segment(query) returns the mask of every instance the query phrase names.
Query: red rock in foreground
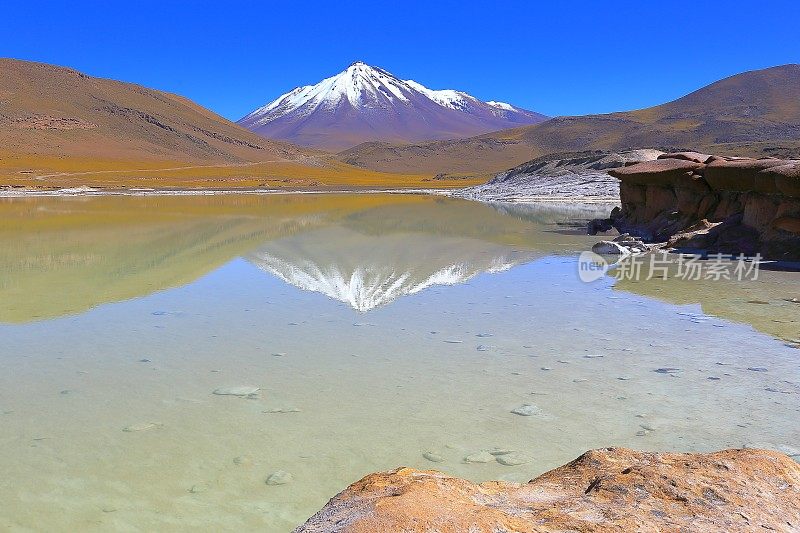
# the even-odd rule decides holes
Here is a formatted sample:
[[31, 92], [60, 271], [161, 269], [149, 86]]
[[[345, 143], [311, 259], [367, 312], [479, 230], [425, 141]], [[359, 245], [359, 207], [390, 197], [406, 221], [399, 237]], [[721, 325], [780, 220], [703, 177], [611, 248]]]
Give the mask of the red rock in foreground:
[[638, 452], [621, 447], [590, 451], [568, 464], [548, 472], [526, 484], [499, 482], [474, 483], [437, 472], [405, 468], [369, 475], [344, 490], [296, 531], [301, 532], [340, 532], [355, 533], [400, 532], [475, 533], [577, 531], [583, 532], [742, 531], [800, 531], [800, 465], [779, 452], [749, 449], [723, 451], [707, 454]]

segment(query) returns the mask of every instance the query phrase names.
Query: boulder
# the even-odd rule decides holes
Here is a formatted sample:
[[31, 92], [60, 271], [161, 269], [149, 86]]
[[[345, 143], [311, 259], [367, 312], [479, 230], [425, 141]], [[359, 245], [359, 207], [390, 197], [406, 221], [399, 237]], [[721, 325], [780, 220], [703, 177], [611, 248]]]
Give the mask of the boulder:
[[761, 174], [760, 171], [776, 166], [784, 165], [787, 161], [776, 159], [739, 159], [737, 160], [716, 160], [709, 163], [704, 170], [704, 176], [706, 181], [712, 189], [719, 191], [746, 192], [756, 191], [765, 194], [773, 194], [778, 192], [774, 177], [768, 174]]
[[677, 210], [677, 202], [676, 189], [658, 186], [651, 186], [646, 189], [645, 204], [645, 218], [649, 220], [655, 219], [658, 215], [666, 211], [670, 211]]
[[674, 190], [677, 210], [686, 215], [702, 217], [706, 215], [709, 206], [715, 197], [705, 181], [701, 179], [682, 179], [675, 185]]
[[301, 533], [368, 533], [383, 531], [457, 533], [469, 531], [475, 533], [514, 532], [521, 533], [579, 531], [583, 532], [686, 531], [744, 532], [749, 531], [800, 531], [800, 465], [782, 453], [755, 449], [727, 450], [708, 454], [640, 452], [622, 448], [608, 448], [587, 452], [577, 459], [523, 484], [493, 481], [478, 484], [435, 471], [404, 468], [369, 475], [338, 494], [321, 510], [294, 531]]
[[793, 198], [800, 198], [800, 161], [793, 161], [787, 164], [773, 166], [761, 171], [765, 177], [774, 179], [776, 187], [779, 193], [785, 196]]
[[606, 219], [593, 219], [588, 222], [587, 227], [587, 231], [588, 235], [595, 235], [598, 233], [609, 231], [613, 229], [613, 221], [610, 217]]
[[611, 241], [605, 240], [596, 243], [592, 248], [592, 252], [601, 255], [627, 255], [647, 252], [649, 249], [647, 245], [643, 243], [641, 239], [627, 235], [622, 235]]
[[765, 228], [770, 226], [771, 222], [775, 219], [780, 202], [780, 199], [773, 195], [749, 194], [744, 204], [743, 217], [742, 224], [755, 228]]
[[630, 183], [648, 185], [670, 186], [680, 178], [690, 178], [694, 175], [700, 173], [705, 165], [692, 161], [666, 158], [643, 162], [619, 168], [609, 170], [608, 173], [612, 176]]
[[721, 195], [720, 200], [717, 204], [715, 211], [712, 215], [712, 219], [718, 221], [726, 219], [738, 213], [742, 213], [743, 209], [739, 196], [725, 195]]
[[644, 203], [646, 196], [646, 186], [639, 184], [628, 182], [627, 180], [620, 183], [620, 193], [622, 202], [640, 203]]

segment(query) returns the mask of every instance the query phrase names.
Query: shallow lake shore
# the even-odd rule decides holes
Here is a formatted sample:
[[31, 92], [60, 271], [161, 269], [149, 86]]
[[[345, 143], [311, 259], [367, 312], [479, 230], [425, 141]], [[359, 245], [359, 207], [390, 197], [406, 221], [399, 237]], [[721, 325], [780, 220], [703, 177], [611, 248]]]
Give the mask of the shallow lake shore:
[[800, 379], [797, 366], [798, 303], [800, 278], [775, 271], [750, 282], [651, 280], [631, 285], [607, 276], [588, 284], [578, 278], [578, 255], [597, 241], [584, 233], [587, 221], [605, 213], [605, 205], [576, 203], [485, 203], [424, 194], [224, 194], [220, 195], [16, 197], [0, 201], [0, 363], [0, 468], [13, 483], [0, 483], [0, 530], [141, 530], [288, 531], [302, 523], [344, 487], [367, 474], [404, 465], [421, 470], [432, 468], [476, 484], [494, 479], [516, 484], [570, 461], [588, 449], [610, 446], [698, 453], [745, 446], [782, 451], [799, 448]]

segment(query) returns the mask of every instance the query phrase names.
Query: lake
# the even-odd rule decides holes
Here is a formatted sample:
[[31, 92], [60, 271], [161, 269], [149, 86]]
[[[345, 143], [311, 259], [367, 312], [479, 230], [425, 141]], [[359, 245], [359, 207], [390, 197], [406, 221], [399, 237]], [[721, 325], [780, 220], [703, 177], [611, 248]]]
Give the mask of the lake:
[[474, 480], [525, 481], [597, 447], [622, 446], [648, 450], [706, 451], [752, 445], [800, 454], [800, 303], [800, 273], [762, 270], [756, 280], [619, 280], [610, 274], [588, 284], [578, 277], [578, 256], [599, 239], [585, 235], [586, 220], [607, 214], [609, 207], [585, 205], [491, 205], [431, 196], [372, 194], [283, 195], [21, 198], [0, 201], [0, 530], [290, 531], [351, 482], [370, 472], [404, 466], [435, 469]]

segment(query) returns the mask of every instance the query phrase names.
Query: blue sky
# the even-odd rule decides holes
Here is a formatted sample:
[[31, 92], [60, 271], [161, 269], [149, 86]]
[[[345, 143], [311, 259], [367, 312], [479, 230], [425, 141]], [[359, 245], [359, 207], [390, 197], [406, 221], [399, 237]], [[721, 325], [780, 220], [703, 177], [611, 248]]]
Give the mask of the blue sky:
[[382, 67], [402, 78], [412, 78], [434, 89], [455, 88], [487, 100], [502, 100], [550, 115], [580, 114], [639, 108], [668, 101], [716, 80], [746, 70], [800, 61], [800, 1], [654, 2], [645, 1], [527, 2], [336, 2], [210, 2], [98, 1], [50, 2], [5, 0], [0, 15], [0, 55], [70, 66], [96, 76], [109, 77], [179, 93], [233, 120], [294, 87], [312, 83], [334, 74], [356, 59]]

